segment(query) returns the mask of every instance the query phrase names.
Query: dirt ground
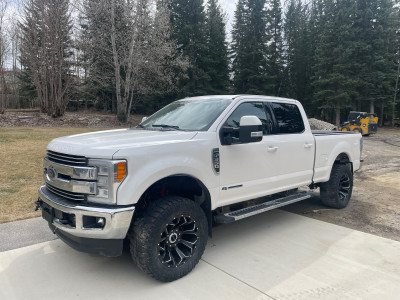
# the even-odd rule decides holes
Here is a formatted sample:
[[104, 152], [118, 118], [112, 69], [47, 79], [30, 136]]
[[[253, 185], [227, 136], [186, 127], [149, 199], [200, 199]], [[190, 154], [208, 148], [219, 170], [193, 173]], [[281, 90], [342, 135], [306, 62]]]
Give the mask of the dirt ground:
[[364, 160], [361, 170], [357, 172], [354, 177], [354, 186], [352, 198], [349, 204], [345, 209], [339, 210], [327, 208], [320, 203], [319, 194], [317, 189], [315, 193], [316, 196], [308, 200], [293, 204], [284, 208], [285, 210], [316, 219], [395, 240], [400, 241], [400, 129], [383, 128], [379, 128], [377, 134], [363, 138], [364, 147], [362, 156]]
[[83, 111], [78, 113], [68, 112], [63, 116], [58, 118], [53, 118], [36, 110], [7, 110], [4, 114], [0, 114], [0, 127], [71, 127], [94, 128], [109, 128], [113, 127], [115, 128], [135, 126], [139, 123], [143, 116], [141, 115], [132, 115], [125, 124], [118, 121], [116, 116], [112, 114], [88, 111]]

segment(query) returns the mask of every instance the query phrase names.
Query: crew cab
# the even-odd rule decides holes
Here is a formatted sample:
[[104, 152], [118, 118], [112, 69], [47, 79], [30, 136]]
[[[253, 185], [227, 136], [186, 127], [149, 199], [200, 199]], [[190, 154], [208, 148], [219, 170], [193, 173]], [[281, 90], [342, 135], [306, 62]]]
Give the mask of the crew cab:
[[226, 95], [187, 98], [172, 103], [142, 121], [137, 127], [73, 135], [54, 139], [49, 143], [44, 161], [44, 185], [40, 187], [37, 207], [42, 209], [42, 215], [54, 233], [67, 244], [78, 250], [112, 256], [122, 255], [124, 240], [129, 241], [131, 256], [140, 269], [160, 281], [173, 281], [189, 273], [201, 258], [214, 223], [230, 223], [275, 208], [309, 198], [312, 194], [302, 187], [320, 188], [322, 202], [330, 207], [345, 208], [352, 194], [354, 172], [361, 168], [362, 134], [351, 132], [312, 132], [302, 105], [297, 100], [253, 95]]

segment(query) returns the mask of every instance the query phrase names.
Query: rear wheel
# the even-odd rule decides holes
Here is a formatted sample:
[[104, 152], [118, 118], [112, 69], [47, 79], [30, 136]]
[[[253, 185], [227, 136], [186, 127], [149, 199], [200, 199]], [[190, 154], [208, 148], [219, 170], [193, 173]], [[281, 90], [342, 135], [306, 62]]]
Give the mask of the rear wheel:
[[357, 127], [352, 130], [355, 132], [357, 132], [362, 134], [363, 133], [361, 128], [360, 128]]
[[347, 206], [352, 194], [353, 182], [353, 175], [350, 168], [350, 164], [334, 164], [331, 173], [329, 181], [321, 184], [320, 189], [321, 202], [327, 206], [335, 208], [343, 208]]
[[130, 231], [130, 242], [131, 256], [141, 270], [158, 280], [166, 282], [172, 281], [181, 278], [190, 272], [199, 261], [204, 251], [207, 242], [208, 232], [208, 223], [205, 214], [198, 204], [188, 199], [179, 197], [165, 197], [150, 204], [143, 216], [136, 219]]

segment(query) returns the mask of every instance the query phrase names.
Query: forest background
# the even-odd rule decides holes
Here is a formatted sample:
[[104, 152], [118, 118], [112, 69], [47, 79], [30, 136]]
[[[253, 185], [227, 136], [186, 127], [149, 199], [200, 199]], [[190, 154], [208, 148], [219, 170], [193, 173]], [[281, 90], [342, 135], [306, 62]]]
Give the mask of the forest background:
[[[258, 94], [294, 98], [301, 102], [310, 116], [338, 124], [345, 119], [350, 110], [377, 112], [381, 122], [391, 123], [399, 117], [400, 7], [398, 0], [270, 0], [238, 0], [234, 1], [194, 0], [0, 0], [0, 114], [8, 108], [39, 108], [42, 112], [54, 117], [62, 116], [67, 111], [91, 108], [116, 114], [119, 120], [126, 121], [132, 113], [148, 114], [177, 99], [190, 96], [217, 94]], [[235, 2], [234, 18], [227, 18], [226, 9]]]

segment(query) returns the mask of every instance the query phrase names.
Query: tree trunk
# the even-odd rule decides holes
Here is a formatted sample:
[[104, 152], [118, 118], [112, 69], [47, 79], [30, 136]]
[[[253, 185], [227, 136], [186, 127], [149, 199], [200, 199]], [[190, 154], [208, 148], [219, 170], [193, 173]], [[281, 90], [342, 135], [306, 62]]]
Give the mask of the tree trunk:
[[335, 124], [338, 129], [340, 126], [340, 106], [341, 105], [337, 104], [336, 109], [336, 117]]
[[384, 126], [384, 100], [382, 100], [381, 103], [381, 109], [379, 121], [379, 126]]
[[116, 40], [115, 16], [115, 0], [112, 0], [111, 5], [111, 38], [113, 58], [115, 74], [115, 82], [117, 102], [117, 118], [123, 121], [126, 117], [127, 104], [125, 100], [121, 94], [121, 84], [120, 65]]
[[395, 113], [396, 107], [396, 100], [398, 91], [398, 87], [400, 72], [400, 59], [399, 57], [398, 67], [396, 76], [395, 93], [394, 91], [393, 107], [392, 120], [391, 124], [393, 128], [394, 126]]
[[374, 100], [371, 99], [370, 102], [370, 113], [375, 113], [375, 108], [374, 110], [375, 106]]

